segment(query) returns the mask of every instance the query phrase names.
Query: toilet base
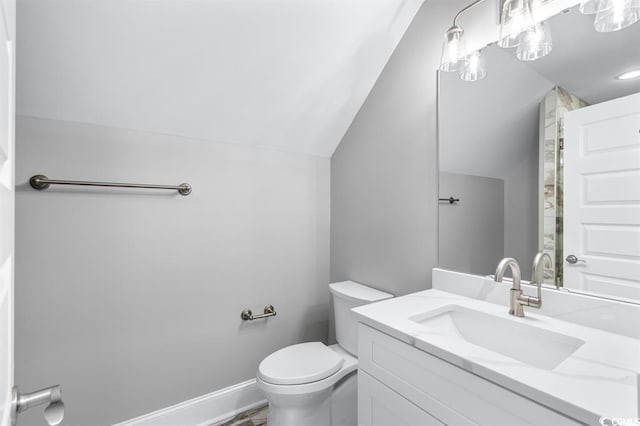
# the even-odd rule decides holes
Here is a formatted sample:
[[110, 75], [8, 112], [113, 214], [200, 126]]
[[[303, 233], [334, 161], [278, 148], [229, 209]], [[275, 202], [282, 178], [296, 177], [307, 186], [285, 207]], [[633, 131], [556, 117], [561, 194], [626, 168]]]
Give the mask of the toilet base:
[[357, 370], [339, 382], [335, 385], [331, 398], [331, 426], [357, 426]]
[[285, 395], [271, 394], [267, 395], [269, 403], [268, 426], [357, 426], [357, 375], [354, 371], [329, 388], [309, 394], [295, 395]]

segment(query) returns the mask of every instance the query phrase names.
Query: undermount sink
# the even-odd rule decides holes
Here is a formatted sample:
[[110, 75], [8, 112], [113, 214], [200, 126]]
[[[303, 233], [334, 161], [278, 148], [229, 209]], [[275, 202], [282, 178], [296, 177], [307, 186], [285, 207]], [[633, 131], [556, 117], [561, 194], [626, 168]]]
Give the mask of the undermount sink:
[[583, 340], [526, 324], [522, 321], [509, 318], [504, 318], [456, 305], [449, 305], [436, 310], [412, 316], [408, 318], [426, 327], [430, 334], [444, 335], [459, 338], [473, 344], [541, 369], [552, 370], [566, 359], [584, 344]]

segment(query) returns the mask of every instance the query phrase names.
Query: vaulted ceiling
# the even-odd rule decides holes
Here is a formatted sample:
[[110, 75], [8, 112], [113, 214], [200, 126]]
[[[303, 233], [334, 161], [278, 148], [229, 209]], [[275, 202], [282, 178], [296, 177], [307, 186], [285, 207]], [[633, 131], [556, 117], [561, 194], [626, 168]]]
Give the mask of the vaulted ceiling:
[[424, 0], [24, 0], [18, 3], [17, 110], [20, 115], [89, 123], [325, 156], [330, 156], [341, 139], [411, 21]]

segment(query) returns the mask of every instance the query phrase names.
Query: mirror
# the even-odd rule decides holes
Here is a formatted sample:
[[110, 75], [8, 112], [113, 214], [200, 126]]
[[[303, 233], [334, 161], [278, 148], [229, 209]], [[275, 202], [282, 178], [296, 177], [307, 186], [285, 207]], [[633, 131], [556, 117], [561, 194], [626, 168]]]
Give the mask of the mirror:
[[[483, 49], [488, 73], [484, 79], [474, 82], [461, 81], [457, 73], [439, 73], [438, 119], [439, 133], [439, 267], [482, 275], [494, 274], [497, 263], [504, 257], [514, 257], [519, 261], [524, 279], [531, 280], [531, 263], [536, 253], [544, 249], [554, 258], [554, 267], [545, 271], [545, 283], [557, 287], [568, 286], [563, 273], [567, 266], [563, 248], [564, 198], [564, 117], [568, 112], [640, 92], [640, 78], [625, 80], [616, 79], [621, 73], [640, 68], [640, 22], [617, 32], [599, 33], [593, 29], [593, 15], [582, 15], [575, 7], [549, 19], [554, 48], [549, 55], [532, 62], [522, 62], [515, 57], [515, 49], [503, 49], [494, 44]], [[623, 282], [632, 289], [626, 294], [603, 284], [591, 292], [640, 302], [640, 281]], [[636, 223], [627, 242], [636, 272], [640, 267], [640, 228]], [[640, 189], [625, 202], [640, 206]], [[634, 185], [640, 185], [640, 164], [634, 171]], [[633, 154], [639, 158], [640, 143], [633, 141]], [[640, 112], [634, 132], [640, 131]]]

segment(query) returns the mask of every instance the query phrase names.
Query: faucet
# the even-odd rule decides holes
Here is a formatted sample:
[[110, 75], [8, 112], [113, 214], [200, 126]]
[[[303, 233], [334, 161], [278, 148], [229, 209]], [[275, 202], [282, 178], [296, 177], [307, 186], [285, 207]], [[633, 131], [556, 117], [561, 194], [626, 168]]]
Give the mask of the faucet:
[[506, 271], [507, 267], [511, 267], [513, 283], [510, 292], [510, 305], [509, 314], [518, 317], [524, 317], [524, 313], [523, 306], [525, 305], [540, 308], [542, 304], [541, 295], [541, 286], [538, 282], [538, 296], [535, 297], [523, 295], [521, 288], [521, 274], [519, 265], [516, 259], [512, 258], [504, 258], [498, 264], [494, 278], [495, 282], [501, 282]]
[[[544, 267], [553, 268], [553, 262], [551, 257], [548, 253], [544, 252], [540, 252], [535, 255], [532, 267], [532, 284], [538, 285], [539, 293], [538, 297], [540, 297], [540, 291], [541, 285], [544, 280]], [[541, 268], [541, 263], [545, 264]]]

